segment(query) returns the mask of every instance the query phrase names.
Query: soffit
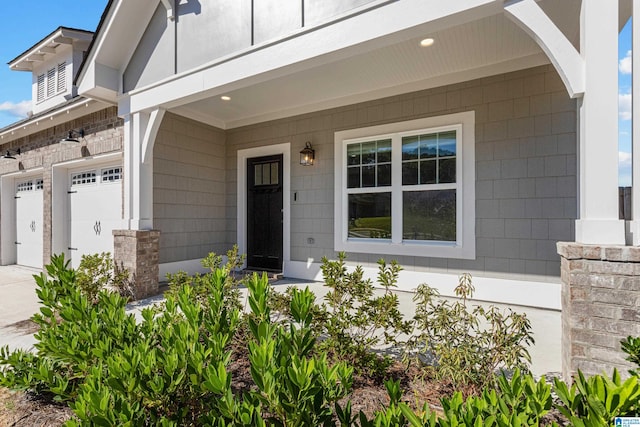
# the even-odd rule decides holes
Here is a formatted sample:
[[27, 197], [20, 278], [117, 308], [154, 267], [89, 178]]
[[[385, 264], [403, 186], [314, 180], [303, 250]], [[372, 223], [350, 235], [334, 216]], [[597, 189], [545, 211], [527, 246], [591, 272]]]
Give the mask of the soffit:
[[428, 33], [426, 26], [424, 36], [435, 38], [435, 44], [427, 48], [419, 47], [420, 37], [390, 45], [381, 42], [384, 47], [344, 59], [324, 64], [303, 72], [291, 74], [229, 92], [232, 101], [225, 102], [216, 96], [174, 108], [170, 111], [220, 127], [229, 128], [284, 116], [288, 114], [318, 110], [332, 106], [345, 105], [359, 100], [374, 99], [382, 94], [400, 93], [441, 84], [453, 73], [464, 74], [467, 79], [474, 76], [474, 70], [491, 69], [493, 74], [548, 62], [538, 45], [502, 13], [434, 33]]

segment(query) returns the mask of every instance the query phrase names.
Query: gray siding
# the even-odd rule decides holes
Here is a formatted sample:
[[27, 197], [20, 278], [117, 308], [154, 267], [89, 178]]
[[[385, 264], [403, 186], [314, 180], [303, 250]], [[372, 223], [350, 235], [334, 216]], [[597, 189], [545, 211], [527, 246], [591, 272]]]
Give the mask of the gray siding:
[[160, 3], [146, 29], [144, 34], [125, 71], [123, 84], [125, 92], [153, 83], [174, 74], [186, 71], [239, 51], [247, 49], [254, 45], [283, 38], [302, 28], [322, 24], [341, 14], [347, 13], [355, 8], [372, 2], [373, 0], [265, 0], [258, 2], [247, 0], [217, 0], [215, 1], [195, 1], [177, 2], [175, 21], [167, 20], [165, 7]]
[[228, 248], [225, 230], [225, 136], [223, 131], [185, 118], [167, 113], [161, 125], [154, 148], [154, 228], [160, 230], [160, 263], [202, 258], [212, 251], [220, 254]]
[[[291, 191], [297, 193], [297, 201], [291, 201], [291, 260], [319, 262], [322, 256], [333, 257], [334, 132], [342, 130], [471, 110], [476, 111], [476, 260], [469, 260], [361, 254], [350, 254], [350, 260], [371, 266], [381, 257], [396, 259], [408, 270], [459, 273], [464, 271], [483, 276], [558, 281], [561, 264], [555, 248], [556, 241], [573, 241], [576, 215], [576, 103], [568, 97], [559, 77], [551, 65], [536, 68], [294, 117], [231, 130], [227, 132], [227, 243], [236, 242], [236, 151], [240, 149], [286, 142], [291, 142]], [[316, 163], [312, 168], [298, 165], [298, 153], [309, 139], [316, 150]], [[309, 244], [307, 238], [313, 236], [315, 243]]]
[[166, 10], [160, 2], [148, 26], [145, 31], [123, 75], [123, 83], [124, 91], [127, 92], [137, 87], [147, 85], [167, 77], [175, 73], [175, 27], [173, 22], [167, 20]]

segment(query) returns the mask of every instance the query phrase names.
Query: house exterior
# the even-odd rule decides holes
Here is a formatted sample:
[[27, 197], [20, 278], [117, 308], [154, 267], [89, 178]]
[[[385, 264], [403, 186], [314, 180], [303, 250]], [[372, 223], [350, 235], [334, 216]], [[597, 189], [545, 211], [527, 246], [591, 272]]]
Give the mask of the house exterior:
[[[75, 81], [81, 98], [114, 107], [122, 121], [122, 228], [113, 227], [114, 256], [135, 274], [141, 295], [153, 292], [158, 278], [176, 270], [198, 271], [200, 259], [212, 251], [222, 253], [237, 242], [249, 268], [276, 270], [291, 278], [319, 279], [321, 259], [346, 250], [350, 264], [360, 264], [374, 277], [378, 258], [395, 259], [404, 267], [398, 286], [406, 291], [426, 282], [450, 296], [461, 272], [473, 274], [477, 299], [563, 311], [563, 362], [566, 377], [579, 368], [591, 373], [625, 364], [619, 353], [619, 337], [639, 333], [640, 273], [637, 221], [620, 221], [618, 209], [617, 48], [619, 30], [640, 6], [640, 0], [455, 0], [304, 0], [300, 2], [232, 0], [202, 1], [110, 0]], [[52, 252], [65, 247], [56, 244], [56, 207], [53, 203]], [[313, 148], [313, 165], [302, 165], [303, 149]]]
[[60, 27], [8, 63], [12, 70], [32, 73], [32, 111], [29, 117], [0, 130], [0, 149], [4, 155], [0, 160], [0, 261], [2, 265], [17, 264], [40, 269], [55, 254], [64, 253], [74, 266], [78, 266], [82, 255], [105, 251], [113, 252], [112, 229], [122, 229], [122, 153], [123, 120], [117, 116], [117, 107], [78, 95], [74, 81], [93, 36], [92, 32], [70, 28]]

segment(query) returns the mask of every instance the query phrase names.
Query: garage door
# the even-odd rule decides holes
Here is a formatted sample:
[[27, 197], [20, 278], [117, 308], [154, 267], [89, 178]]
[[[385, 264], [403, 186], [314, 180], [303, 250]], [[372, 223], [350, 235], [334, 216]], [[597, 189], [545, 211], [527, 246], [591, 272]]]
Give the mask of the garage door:
[[42, 268], [43, 264], [43, 180], [40, 177], [16, 182], [16, 193], [15, 197], [16, 211], [16, 263], [19, 265]]
[[70, 200], [69, 221], [70, 239], [69, 251], [73, 268], [79, 265], [82, 255], [109, 252], [113, 254], [113, 241], [112, 230], [120, 227], [122, 215], [122, 166], [111, 166], [73, 172], [70, 175], [69, 202]]

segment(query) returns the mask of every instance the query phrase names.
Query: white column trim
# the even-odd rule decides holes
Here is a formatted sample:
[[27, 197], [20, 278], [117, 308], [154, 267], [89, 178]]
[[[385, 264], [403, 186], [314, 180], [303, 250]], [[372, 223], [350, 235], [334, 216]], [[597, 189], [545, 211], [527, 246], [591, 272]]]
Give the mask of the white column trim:
[[584, 73], [585, 63], [580, 54], [542, 9], [538, 5], [535, 0], [517, 0], [505, 4], [504, 9], [508, 17], [528, 34], [541, 48], [549, 58], [562, 80], [571, 98], [583, 96], [585, 89]]
[[580, 243], [621, 245], [625, 245], [625, 222], [619, 219], [618, 178], [618, 41], [619, 34], [618, 21], [618, 1], [583, 0], [581, 15], [581, 53], [585, 63], [585, 94], [579, 101], [579, 218], [576, 222], [576, 241]]
[[[147, 130], [150, 126], [150, 114], [144, 113], [133, 113], [125, 117], [123, 146], [124, 154], [124, 216], [130, 230], [148, 230], [153, 228], [153, 162], [143, 163], [143, 145], [145, 134], [151, 136], [152, 132]], [[147, 147], [154, 145], [148, 143]]]
[[153, 150], [158, 132], [166, 110], [162, 108], [156, 108], [151, 112], [142, 143], [142, 162], [146, 164], [151, 164], [153, 157]]
[[633, 0], [632, 7], [632, 95], [632, 214], [633, 216], [630, 228], [632, 244], [635, 246], [640, 246], [640, 51], [640, 43], [636, 43], [640, 38], [640, 22], [636, 22], [636, 13], [640, 21], [640, 0]]

